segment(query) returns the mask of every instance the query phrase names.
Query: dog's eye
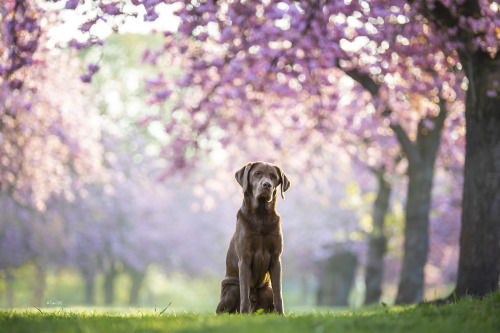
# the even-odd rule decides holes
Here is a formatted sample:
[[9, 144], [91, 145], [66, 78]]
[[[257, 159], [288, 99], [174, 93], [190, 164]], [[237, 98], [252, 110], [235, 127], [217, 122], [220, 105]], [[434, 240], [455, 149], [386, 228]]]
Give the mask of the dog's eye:
[[262, 176], [261, 175], [261, 172], [255, 172], [255, 174], [254, 175], [258, 177]]

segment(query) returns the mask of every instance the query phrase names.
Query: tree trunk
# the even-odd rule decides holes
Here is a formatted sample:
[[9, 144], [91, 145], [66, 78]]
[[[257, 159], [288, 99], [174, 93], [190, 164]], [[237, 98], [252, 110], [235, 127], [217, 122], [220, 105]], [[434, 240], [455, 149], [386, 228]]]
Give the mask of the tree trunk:
[[[472, 52], [468, 51], [461, 51], [460, 58], [469, 82], [466, 99], [466, 150], [464, 172], [464, 182], [462, 210], [462, 224], [460, 240], [460, 251], [457, 283], [455, 292], [458, 296], [469, 295], [482, 296], [498, 289], [500, 270], [500, 88], [494, 86], [494, 82], [500, 82], [500, 54], [493, 59], [481, 51]], [[487, 90], [496, 90], [496, 96], [488, 96]]]
[[144, 279], [145, 275], [145, 272], [139, 272], [133, 269], [129, 269], [129, 274], [132, 280], [132, 284], [131, 286], [129, 298], [129, 305], [136, 305], [140, 302], [138, 302], [140, 288]]
[[320, 277], [320, 284], [317, 295], [317, 301], [318, 305], [329, 306], [348, 306], [348, 297], [354, 280], [357, 263], [357, 258], [354, 254], [347, 252], [341, 252], [343, 253], [338, 253], [327, 259], [324, 264], [323, 271]]
[[431, 195], [434, 172], [434, 165], [437, 155], [446, 112], [445, 102], [440, 100], [440, 114], [431, 120], [434, 124], [433, 128], [425, 128], [423, 120], [419, 123], [416, 143], [411, 142], [405, 134], [401, 133], [402, 129], [394, 128], [401, 144], [408, 158], [408, 176], [409, 180], [406, 207], [406, 220], [404, 234], [405, 238], [403, 262], [396, 300], [396, 304], [405, 304], [421, 302], [423, 298], [424, 278], [424, 267], [427, 259], [429, 239], [428, 241], [429, 218], [431, 203]]
[[112, 305], [114, 301], [114, 280], [117, 274], [116, 269], [114, 263], [111, 263], [108, 270], [105, 275], [104, 288], [104, 301], [105, 305]]
[[85, 283], [85, 304], [90, 305], [94, 304], [94, 276], [86, 276], [84, 277]]
[[[406, 209], [405, 239], [403, 264], [396, 303], [412, 303], [421, 301], [423, 293], [424, 266], [427, 258], [428, 246], [428, 230], [434, 163], [437, 155], [443, 126], [446, 115], [446, 102], [441, 99], [439, 101], [440, 112], [438, 116], [429, 119], [433, 124], [433, 128], [426, 128], [422, 119], [418, 126], [417, 141], [412, 142], [403, 128], [398, 124], [391, 125], [408, 160], [409, 168], [408, 175], [409, 179]], [[367, 75], [351, 69], [345, 73], [358, 82], [375, 97], [379, 97], [379, 86]], [[391, 110], [387, 108], [386, 113], [391, 114]]]
[[300, 292], [301, 298], [300, 296], [301, 304], [299, 305], [309, 305], [308, 298], [309, 300], [309, 294], [310, 294], [308, 286], [308, 281], [306, 276], [302, 274], [300, 278]]
[[366, 289], [365, 304], [369, 304], [378, 302], [382, 292], [383, 272], [383, 260], [386, 249], [386, 238], [384, 235], [384, 220], [388, 210], [391, 187], [385, 178], [386, 175], [384, 169], [374, 170], [378, 179], [378, 190], [377, 197], [374, 203], [373, 210], [373, 230], [370, 236], [368, 255], [365, 278]]
[[13, 283], [14, 285], [14, 277], [12, 273], [10, 268], [6, 268], [5, 273], [6, 271], [6, 293], [7, 307], [9, 308], [13, 308], [15, 304], [15, 299]]
[[33, 304], [38, 307], [42, 306], [46, 288], [46, 272], [45, 267], [41, 264], [37, 264], [36, 267], [36, 283], [33, 296]]
[[397, 296], [396, 301], [397, 304], [406, 304], [420, 302], [423, 298], [424, 274], [424, 267], [427, 259], [428, 247], [428, 232], [431, 195], [433, 171], [431, 165], [429, 171], [429, 166], [426, 168], [409, 168], [409, 173], [408, 196], [406, 206], [406, 222], [404, 232], [405, 241], [404, 246], [404, 256]]

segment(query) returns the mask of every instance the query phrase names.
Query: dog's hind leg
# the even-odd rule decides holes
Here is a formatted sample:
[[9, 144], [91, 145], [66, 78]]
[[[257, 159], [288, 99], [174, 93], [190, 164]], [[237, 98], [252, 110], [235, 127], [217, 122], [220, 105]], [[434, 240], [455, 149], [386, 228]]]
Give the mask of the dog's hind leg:
[[221, 292], [220, 301], [216, 309], [216, 313], [225, 313], [223, 312], [232, 313], [238, 313], [240, 304], [240, 295], [239, 280], [236, 278], [228, 277], [223, 279], [221, 283]]

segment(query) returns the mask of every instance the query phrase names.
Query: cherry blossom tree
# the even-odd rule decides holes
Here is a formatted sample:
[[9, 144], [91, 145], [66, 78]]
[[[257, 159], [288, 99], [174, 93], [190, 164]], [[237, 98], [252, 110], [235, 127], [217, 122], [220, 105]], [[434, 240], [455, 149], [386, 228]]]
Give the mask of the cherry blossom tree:
[[94, 108], [85, 98], [84, 92], [86, 88], [80, 80], [80, 70], [78, 61], [60, 51], [51, 50], [46, 47], [46, 31], [40, 26], [42, 21], [47, 20], [45, 24], [49, 25], [50, 16], [29, 1], [5, 1], [0, 4], [2, 28], [0, 47], [2, 62], [0, 69], [0, 152], [1, 156], [0, 189], [3, 193], [7, 193], [23, 205], [31, 205], [40, 210], [45, 209], [45, 201], [53, 194], [72, 196], [68, 190], [74, 175], [77, 182], [84, 183], [92, 180], [92, 176], [99, 173], [102, 149], [99, 143], [99, 123]]
[[[408, 190], [406, 247], [398, 302], [407, 303], [422, 300], [423, 271], [427, 256], [428, 242], [427, 237], [434, 165], [447, 109], [447, 98], [452, 102], [456, 97], [455, 89], [461, 79], [447, 71], [457, 60], [445, 58], [441, 50], [445, 45], [440, 39], [431, 44], [424, 42], [433, 36], [417, 22], [414, 26], [406, 25], [408, 18], [417, 15], [410, 6], [394, 6], [375, 4], [373, 12], [366, 2], [328, 5], [320, 2], [312, 4], [282, 3], [263, 4], [231, 4], [226, 7], [206, 3], [185, 6], [178, 12], [184, 23], [180, 27], [182, 42], [178, 42], [178, 35], [167, 36], [167, 43], [172, 53], [168, 61], [175, 64], [177, 54], [187, 55], [188, 61], [181, 64], [187, 74], [169, 86], [194, 87], [188, 100], [181, 97], [175, 112], [183, 111], [189, 116], [171, 120], [169, 128], [177, 130], [183, 124], [188, 124], [172, 145], [171, 158], [176, 161], [175, 168], [182, 167], [193, 153], [188, 151], [199, 150], [200, 138], [211, 140], [211, 133], [208, 129], [212, 125], [226, 128], [221, 119], [229, 124], [238, 123], [240, 132], [249, 121], [237, 113], [250, 114], [257, 106], [268, 111], [274, 107], [290, 110], [305, 105], [310, 106], [308, 117], [316, 119], [315, 130], [334, 131], [339, 123], [326, 123], [328, 110], [338, 112], [339, 93], [335, 90], [332, 69], [339, 68], [357, 81], [374, 96], [375, 112], [387, 117], [388, 124], [395, 133], [408, 160], [410, 181]], [[431, 95], [427, 102], [417, 109], [408, 107], [404, 94], [405, 90], [414, 94]], [[163, 75], [153, 87], [156, 95], [176, 99]], [[270, 90], [282, 97], [281, 102], [269, 103]], [[375, 25], [372, 15], [376, 10], [386, 18]], [[263, 117], [259, 115], [249, 126], [256, 127]], [[388, 38], [373, 38], [380, 29]], [[417, 133], [413, 143], [409, 136], [412, 131]], [[221, 47], [214, 47], [207, 39]], [[356, 48], [354, 44], [366, 44]], [[399, 52], [390, 54], [389, 49]], [[210, 28], [211, 23], [219, 29]], [[430, 58], [423, 62], [425, 55]]]
[[[412, 91], [433, 91], [434, 98], [440, 99], [439, 108], [429, 107], [418, 128], [418, 135], [425, 136], [433, 130], [442, 126], [433, 122], [444, 120], [444, 101], [455, 97], [447, 89], [456, 83], [467, 87], [466, 115], [485, 111], [485, 130], [472, 132], [473, 142], [487, 142], [490, 146], [473, 150], [489, 155], [480, 161], [491, 160], [492, 171], [465, 172], [463, 230], [479, 223], [488, 227], [473, 230], [499, 230], [492, 225], [498, 208], [496, 180], [482, 184], [481, 175], [497, 174], [494, 150], [498, 141], [497, 135], [487, 129], [497, 128], [498, 112], [482, 110], [495, 103], [498, 82], [485, 72], [475, 72], [475, 68], [488, 69], [488, 73], [495, 73], [498, 43], [498, 4], [484, 1], [446, 2], [434, 1], [417, 1], [392, 3], [355, 1], [347, 3], [306, 2], [257, 4], [252, 3], [224, 4], [201, 3], [184, 5], [178, 13], [183, 23], [179, 29], [180, 35], [167, 36], [167, 46], [179, 47], [179, 51], [190, 56], [185, 69], [186, 76], [175, 84], [186, 87], [196, 85], [192, 96], [200, 96], [195, 102], [180, 103], [178, 109], [185, 109], [193, 116], [191, 126], [201, 133], [207, 127], [208, 119], [218, 119], [216, 110], [235, 109], [222, 107], [225, 102], [237, 98], [244, 101], [237, 109], [242, 113], [250, 112], [255, 105], [261, 105], [265, 95], [258, 92], [276, 91], [281, 95], [316, 95], [323, 82], [328, 83], [327, 70], [338, 63], [347, 73], [354, 68], [370, 75], [385, 88], [390, 88], [402, 76], [406, 82], [413, 80]], [[498, 271], [498, 258], [484, 255], [496, 263], [486, 264], [475, 258], [463, 254], [459, 267], [469, 266], [459, 269], [457, 291], [464, 295], [464, 285], [478, 282], [478, 286], [468, 288], [474, 295], [497, 289]], [[468, 246], [498, 253], [498, 231], [480, 236], [469, 242], [474, 236], [465, 231], [462, 238], [462, 254]], [[468, 208], [471, 202], [478, 202], [477, 190], [469, 201], [469, 188], [478, 183], [492, 189], [491, 195], [481, 198], [482, 206]], [[331, 93], [311, 108], [314, 113], [332, 106], [335, 93]], [[402, 108], [398, 114], [400, 121], [411, 118], [414, 113]], [[492, 268], [480, 275], [485, 281], [473, 280], [479, 266]], [[408, 292], [415, 283], [403, 277], [401, 287]], [[416, 288], [417, 295], [403, 296], [398, 301], [409, 302], [420, 299]], [[392, 128], [402, 140], [408, 142], [397, 126]], [[180, 134], [178, 142], [195, 142]], [[345, 58], [345, 51], [350, 48], [355, 58]], [[400, 76], [402, 68], [413, 68], [417, 69]], [[420, 239], [424, 252], [427, 242], [425, 237]], [[418, 158], [408, 149], [408, 159]], [[459, 73], [457, 77], [448, 71], [449, 67]], [[407, 264], [422, 267], [422, 261]], [[466, 80], [460, 83], [460, 73], [465, 74]], [[365, 40], [366, 48], [355, 47]], [[424, 206], [429, 206], [429, 200], [426, 196]], [[479, 241], [480, 237], [487, 237], [487, 242]], [[432, 169], [435, 157], [429, 160]], [[411, 201], [413, 191], [410, 187], [409, 196]], [[185, 156], [184, 149], [176, 149]], [[304, 103], [299, 97], [295, 102]], [[486, 104], [474, 104], [484, 100]], [[421, 72], [430, 70], [430, 75]], [[485, 66], [476, 67], [477, 62]]]
[[500, 228], [497, 222], [500, 211], [499, 188], [499, 170], [500, 156], [497, 152], [500, 146], [500, 114], [496, 106], [499, 96], [499, 66], [500, 56], [498, 52], [499, 40], [498, 28], [500, 21], [499, 7], [497, 3], [486, 1], [461, 1], [456, 3], [446, 2], [436, 2], [434, 6], [423, 7], [421, 3], [416, 5], [420, 13], [435, 26], [437, 30], [450, 45], [451, 51], [456, 51], [467, 79], [466, 115], [466, 149], [464, 175], [462, 226], [460, 240], [460, 255], [456, 291], [457, 295], [483, 295], [498, 289], [498, 278], [500, 274], [499, 251]]
[[[460, 117], [452, 115], [460, 111], [460, 90], [456, 87], [466, 88], [467, 146], [465, 166], [463, 230], [457, 292], [479, 294], [498, 288], [499, 258], [485, 255], [475, 258], [466, 253], [498, 253], [498, 229], [493, 222], [498, 210], [498, 176], [496, 151], [498, 143], [498, 113], [493, 109], [498, 93], [497, 73], [498, 23], [498, 4], [485, 1], [397, 1], [390, 4], [384, 1], [295, 1], [243, 2], [174, 2], [134, 0], [130, 3], [94, 1], [85, 4], [78, 1], [53, 1], [69, 10], [84, 10], [87, 18], [80, 30], [83, 35], [69, 43], [78, 49], [101, 42], [94, 36], [98, 25], [109, 19], [115, 29], [129, 17], [140, 16], [147, 21], [158, 20], [160, 9], [171, 6], [182, 21], [176, 34], [165, 32], [165, 43], [163, 49], [145, 54], [144, 59], [152, 64], [180, 68], [182, 74], [174, 78], [161, 72], [148, 82], [153, 102], [167, 101], [174, 105], [173, 112], [155, 118], [163, 121], [170, 140], [163, 152], [171, 163], [169, 172], [188, 168], [200, 162], [201, 152], [213, 152], [233, 145], [247, 147], [251, 141], [246, 139], [259, 134], [277, 149], [286, 150], [292, 142], [306, 143], [313, 147], [325, 140], [333, 140], [331, 133], [351, 122], [355, 113], [376, 116], [382, 124], [376, 131], [394, 132], [408, 161], [410, 176], [407, 213], [408, 222], [415, 217], [416, 224], [407, 223], [407, 249], [400, 289], [411, 294], [398, 296], [398, 302], [411, 302], [420, 300], [424, 265], [426, 261], [428, 217], [434, 166], [441, 131], [452, 134], [460, 133]], [[369, 93], [348, 107], [342, 103], [345, 92], [342, 71], [354, 79]], [[88, 82], [98, 67], [91, 65], [83, 79]], [[9, 1], [8, 13], [23, 7], [16, 1]], [[481, 164], [473, 164], [471, 154], [482, 153]], [[477, 267], [489, 267], [477, 281]], [[412, 250], [424, 255], [411, 257]], [[409, 273], [414, 266], [417, 274]], [[420, 205], [424, 208], [411, 211]], [[445, 113], [452, 116], [445, 120]], [[289, 135], [299, 132], [305, 135]]]
[[[34, 304], [42, 304], [45, 282], [45, 272], [48, 263], [63, 262], [64, 244], [64, 230], [60, 219], [52, 219], [54, 213], [47, 205], [52, 195], [57, 195], [70, 201], [74, 196], [73, 190], [82, 188], [85, 183], [95, 181], [101, 171], [100, 125], [94, 107], [85, 98], [86, 86], [80, 81], [80, 62], [66, 52], [47, 48], [47, 29], [53, 22], [53, 15], [44, 11], [29, 1], [3, 1], [0, 5], [1, 36], [0, 41], [0, 198], [3, 214], [0, 225], [0, 243], [2, 252], [0, 269], [4, 270], [8, 281], [12, 276], [10, 271], [29, 262], [36, 264], [36, 287], [34, 293]], [[10, 289], [7, 303], [13, 305], [15, 295]]]

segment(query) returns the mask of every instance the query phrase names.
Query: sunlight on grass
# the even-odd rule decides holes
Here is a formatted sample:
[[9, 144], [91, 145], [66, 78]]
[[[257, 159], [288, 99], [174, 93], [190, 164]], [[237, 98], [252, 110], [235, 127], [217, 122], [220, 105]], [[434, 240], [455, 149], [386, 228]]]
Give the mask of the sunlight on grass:
[[300, 314], [289, 312], [285, 318], [275, 314], [267, 315], [216, 315], [208, 313], [179, 312], [174, 309], [146, 308], [142, 309], [126, 308], [92, 308], [88, 307], [54, 308], [35, 308], [0, 310], [0, 331], [13, 332], [158, 332], [272, 332], [280, 331], [287, 332], [422, 332], [430, 333], [455, 332], [498, 332], [500, 325], [500, 292], [481, 300], [464, 299], [445, 306], [428, 305], [416, 306], [374, 306], [351, 310], [345, 310], [323, 308]]

